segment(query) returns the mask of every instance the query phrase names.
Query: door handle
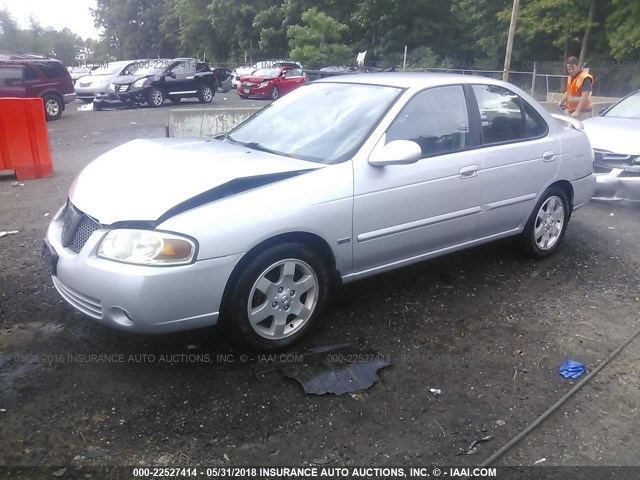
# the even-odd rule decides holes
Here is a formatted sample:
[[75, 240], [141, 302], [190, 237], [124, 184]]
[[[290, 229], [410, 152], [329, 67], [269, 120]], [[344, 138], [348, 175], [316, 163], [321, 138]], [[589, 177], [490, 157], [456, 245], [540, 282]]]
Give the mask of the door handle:
[[477, 176], [478, 169], [478, 165], [472, 165], [470, 166], [462, 167], [459, 172], [459, 175], [461, 179], [470, 178]]
[[554, 160], [556, 155], [554, 151], [546, 151], [548, 152], [544, 152], [542, 156], [543, 161], [547, 162], [552, 161]]

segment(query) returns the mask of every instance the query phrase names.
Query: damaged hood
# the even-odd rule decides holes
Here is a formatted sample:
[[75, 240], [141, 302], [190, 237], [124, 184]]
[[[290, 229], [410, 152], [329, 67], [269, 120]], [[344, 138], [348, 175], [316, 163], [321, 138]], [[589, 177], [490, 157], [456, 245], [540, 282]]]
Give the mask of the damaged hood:
[[[261, 177], [264, 185], [272, 175], [274, 181], [282, 180], [284, 174], [322, 168], [321, 164], [283, 157], [216, 140], [162, 139], [135, 140], [109, 151], [88, 165], [74, 181], [69, 192], [69, 199], [76, 207], [102, 224], [108, 225], [119, 221], [155, 221], [175, 206], [196, 196], [234, 180], [252, 177]], [[252, 188], [248, 182], [247, 189]]]
[[605, 150], [616, 153], [630, 155], [640, 155], [640, 140], [637, 133], [640, 132], [640, 119], [633, 119], [609, 117], [595, 117], [590, 119], [583, 121], [584, 129], [594, 149]]
[[258, 76], [248, 75], [240, 78], [240, 80], [246, 82], [250, 82], [258, 84], [262, 83], [264, 81], [273, 80], [278, 77], [268, 77]]

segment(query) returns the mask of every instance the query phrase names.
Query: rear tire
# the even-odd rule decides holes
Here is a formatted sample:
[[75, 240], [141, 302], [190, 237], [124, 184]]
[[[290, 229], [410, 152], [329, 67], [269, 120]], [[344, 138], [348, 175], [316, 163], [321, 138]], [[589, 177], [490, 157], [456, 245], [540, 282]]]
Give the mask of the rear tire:
[[60, 118], [64, 109], [64, 105], [61, 99], [58, 95], [52, 94], [46, 94], [43, 98], [45, 116], [47, 121], [51, 121], [56, 120]]
[[326, 261], [315, 250], [298, 243], [288, 242], [270, 247], [259, 253], [245, 265], [229, 291], [223, 307], [222, 320], [242, 342], [262, 351], [272, 351], [284, 348], [296, 342], [308, 332], [319, 316], [329, 296], [331, 285], [331, 279]]
[[544, 258], [553, 254], [560, 246], [565, 235], [571, 214], [569, 201], [565, 192], [557, 187], [550, 187], [545, 191], [536, 205], [526, 225], [521, 238], [525, 254], [534, 258]]

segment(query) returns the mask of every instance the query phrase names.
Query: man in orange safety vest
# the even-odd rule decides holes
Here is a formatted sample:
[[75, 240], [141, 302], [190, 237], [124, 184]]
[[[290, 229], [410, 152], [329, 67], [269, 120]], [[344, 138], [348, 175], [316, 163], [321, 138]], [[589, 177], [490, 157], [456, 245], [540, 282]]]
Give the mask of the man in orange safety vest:
[[567, 82], [567, 90], [558, 104], [561, 108], [566, 102], [567, 111], [571, 116], [582, 120], [591, 117], [592, 112], [591, 101], [591, 94], [594, 82], [593, 76], [589, 74], [588, 70], [581, 69], [577, 58], [572, 56], [567, 59], [567, 70], [569, 74]]

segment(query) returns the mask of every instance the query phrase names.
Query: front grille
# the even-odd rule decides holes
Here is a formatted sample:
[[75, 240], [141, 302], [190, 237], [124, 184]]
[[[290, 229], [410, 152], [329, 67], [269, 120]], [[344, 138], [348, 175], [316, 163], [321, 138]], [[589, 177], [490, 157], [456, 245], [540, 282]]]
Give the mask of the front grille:
[[100, 224], [79, 210], [69, 202], [68, 202], [63, 215], [62, 244], [65, 247], [78, 254], [90, 237], [92, 233], [101, 228]]
[[608, 172], [615, 168], [622, 168], [629, 167], [633, 165], [638, 165], [640, 161], [640, 157], [632, 155], [618, 154], [612, 152], [600, 150], [594, 150], [595, 158], [594, 166], [602, 172]]
[[118, 91], [121, 92], [125, 92], [129, 89], [129, 85], [121, 85], [118, 87]]

